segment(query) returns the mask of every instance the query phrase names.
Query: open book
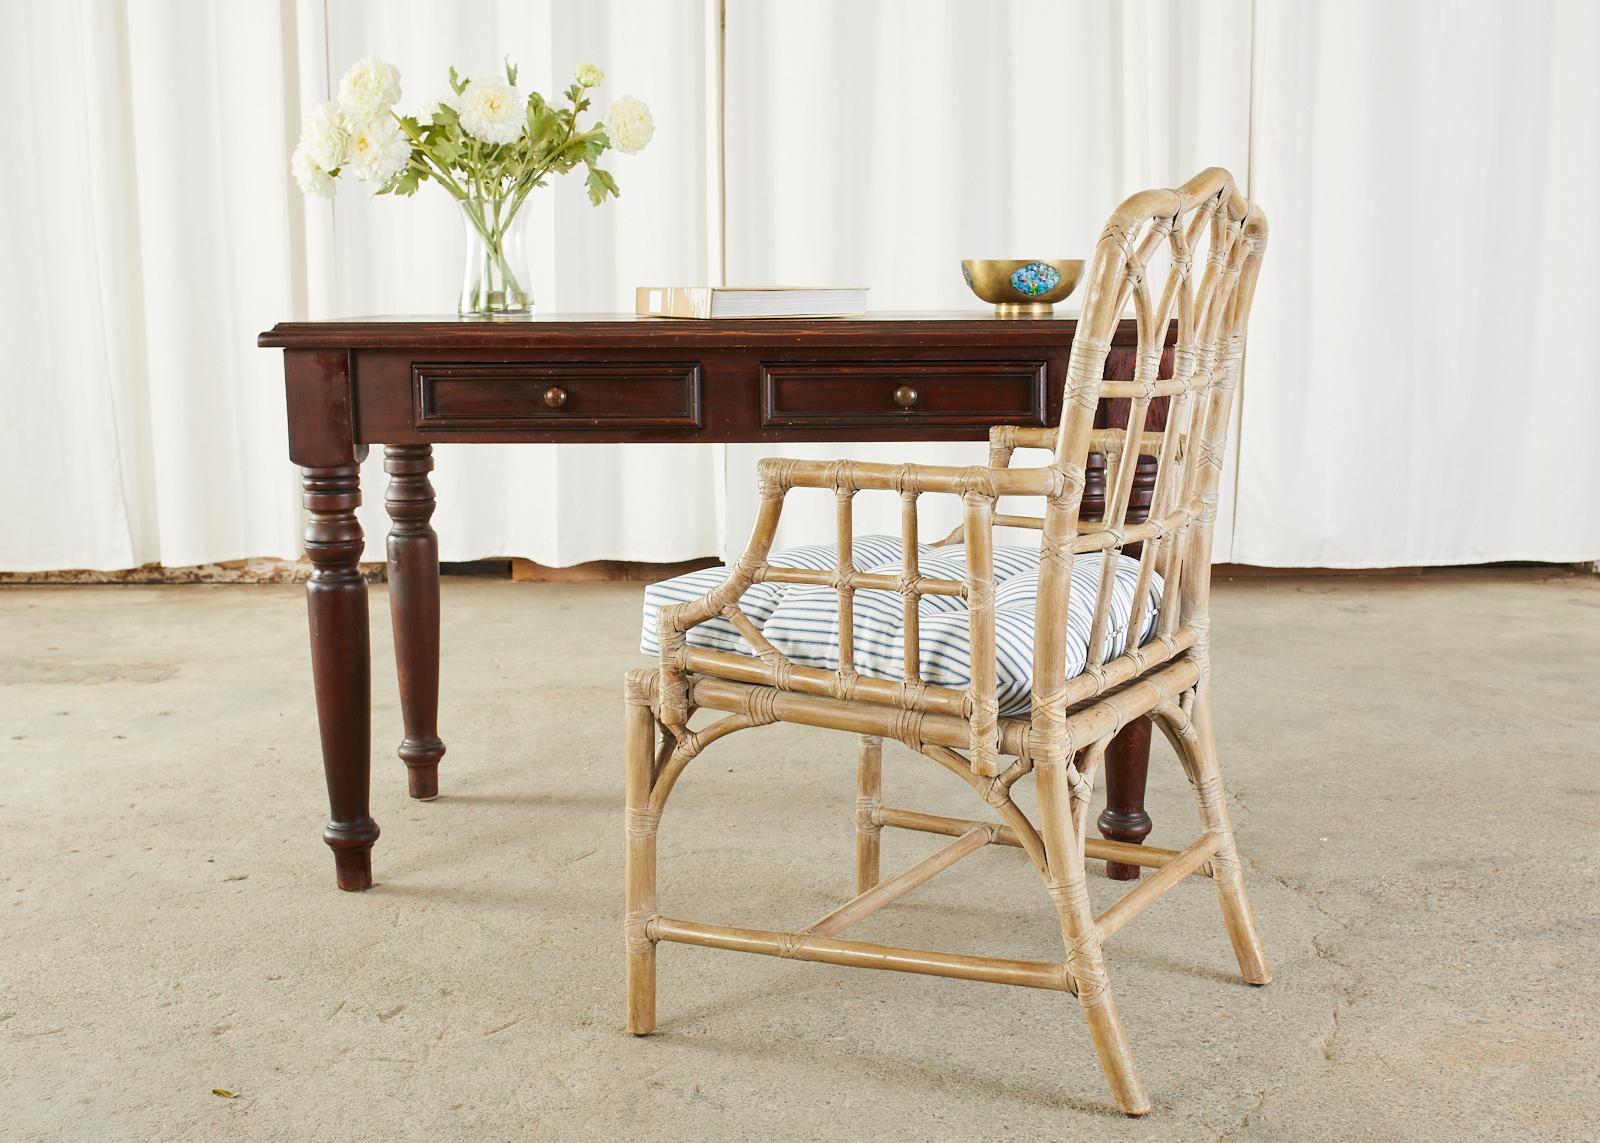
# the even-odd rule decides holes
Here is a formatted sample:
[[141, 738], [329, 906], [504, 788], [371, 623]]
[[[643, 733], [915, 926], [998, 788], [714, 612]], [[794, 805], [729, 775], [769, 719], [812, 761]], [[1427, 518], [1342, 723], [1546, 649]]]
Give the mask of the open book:
[[636, 314], [642, 316], [700, 319], [849, 316], [865, 314], [867, 289], [863, 287], [835, 288], [760, 287], [740, 288], [717, 287], [639, 287], [636, 292]]

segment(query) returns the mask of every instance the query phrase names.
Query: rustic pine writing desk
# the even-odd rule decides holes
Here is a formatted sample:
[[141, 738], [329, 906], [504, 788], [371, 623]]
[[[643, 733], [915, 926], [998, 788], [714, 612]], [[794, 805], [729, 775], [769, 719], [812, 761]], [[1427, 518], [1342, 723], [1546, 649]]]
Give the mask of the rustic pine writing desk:
[[[558, 443], [984, 440], [992, 424], [1056, 424], [1075, 324], [1073, 316], [1006, 319], [977, 312], [886, 313], [848, 319], [681, 322], [616, 315], [560, 315], [501, 321], [394, 318], [284, 323], [259, 337], [259, 346], [284, 350], [290, 458], [302, 468], [308, 556], [314, 568], [308, 587], [312, 664], [331, 817], [323, 838], [334, 851], [338, 887], [357, 891], [371, 886], [371, 851], [380, 829], [370, 815], [370, 656], [366, 584], [358, 569], [364, 538], [355, 514], [361, 495], [359, 465], [373, 443], [386, 448], [389, 585], [405, 735], [399, 749], [415, 799], [434, 799], [445, 745], [438, 735], [439, 587], [431, 456], [433, 443]], [[1143, 807], [1150, 727], [1141, 719], [1125, 728], [1106, 755], [1107, 808], [1098, 825], [1108, 838], [1139, 843], [1152, 829]], [[1132, 377], [1135, 336], [1128, 320], [1113, 342], [1107, 374]], [[1153, 483], [1153, 458], [1141, 458], [1129, 522], [1142, 519]], [[1104, 498], [1103, 469], [1089, 466], [1085, 516]], [[1097, 424], [1125, 424], [1126, 402], [1106, 402]], [[1112, 877], [1137, 877], [1138, 867], [1115, 865]]]

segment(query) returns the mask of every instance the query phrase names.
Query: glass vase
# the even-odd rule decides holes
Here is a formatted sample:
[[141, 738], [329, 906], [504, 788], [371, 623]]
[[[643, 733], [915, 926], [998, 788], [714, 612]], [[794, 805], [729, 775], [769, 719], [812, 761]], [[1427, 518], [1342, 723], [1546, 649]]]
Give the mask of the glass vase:
[[534, 306], [530, 290], [521, 204], [499, 199], [473, 197], [459, 201], [466, 238], [466, 253], [458, 313], [473, 317], [532, 314]]

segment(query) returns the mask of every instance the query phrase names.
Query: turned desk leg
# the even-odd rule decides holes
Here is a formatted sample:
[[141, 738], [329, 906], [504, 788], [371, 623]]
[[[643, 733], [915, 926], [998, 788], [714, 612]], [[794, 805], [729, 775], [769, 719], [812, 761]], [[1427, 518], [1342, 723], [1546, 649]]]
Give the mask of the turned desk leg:
[[354, 511], [361, 501], [359, 464], [303, 468], [303, 498], [308, 517], [304, 543], [313, 568], [307, 587], [313, 675], [331, 819], [324, 830], [324, 839], [334, 852], [338, 888], [363, 891], [371, 886], [371, 849], [380, 832], [369, 811], [370, 759], [370, 642], [367, 587], [358, 567], [363, 548], [363, 533]]
[[[1146, 716], [1131, 721], [1110, 743], [1103, 763], [1107, 805], [1096, 821], [1100, 831], [1106, 839], [1139, 844], [1152, 832], [1153, 824], [1144, 807], [1152, 724]], [[1140, 456], [1135, 471], [1127, 516], [1128, 523], [1143, 522], [1148, 516], [1153, 497], [1156, 474], [1156, 458]], [[1086, 480], [1082, 509], [1084, 519], [1102, 519], [1105, 507], [1107, 465], [1103, 454], [1090, 453], [1087, 459]], [[1107, 877], [1116, 880], [1135, 880], [1140, 876], [1140, 867], [1117, 862], [1107, 862]], [[1134, 543], [1125, 550], [1129, 556], [1138, 557], [1142, 547]]]
[[[1139, 844], [1151, 833], [1153, 824], [1144, 807], [1144, 803], [1151, 737], [1151, 723], [1149, 717], [1140, 717], [1129, 723], [1111, 742], [1104, 761], [1106, 794], [1106, 807], [1097, 819], [1098, 828], [1106, 839]], [[1107, 877], [1116, 880], [1132, 880], [1140, 877], [1140, 867], [1116, 862], [1107, 862]]]
[[429, 801], [438, 796], [438, 765], [446, 749], [437, 732], [440, 642], [440, 600], [438, 542], [430, 521], [435, 507], [435, 494], [428, 475], [433, 466], [431, 445], [386, 446], [384, 468], [390, 476], [385, 503], [392, 523], [386, 543], [391, 613], [404, 732], [398, 752], [407, 767], [410, 797]]

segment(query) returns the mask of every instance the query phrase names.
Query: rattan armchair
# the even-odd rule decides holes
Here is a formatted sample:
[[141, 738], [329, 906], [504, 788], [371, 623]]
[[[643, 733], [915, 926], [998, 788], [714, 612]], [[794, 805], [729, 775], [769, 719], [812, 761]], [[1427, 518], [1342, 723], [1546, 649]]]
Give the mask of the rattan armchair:
[[[1208, 643], [1211, 540], [1227, 434], [1251, 301], [1267, 234], [1265, 217], [1239, 194], [1229, 173], [1211, 168], [1177, 189], [1136, 193], [1113, 213], [1095, 247], [1068, 369], [1063, 419], [1056, 429], [996, 428], [988, 466], [959, 467], [772, 459], [760, 463], [760, 509], [748, 549], [707, 592], [658, 609], [659, 668], [629, 673], [626, 688], [626, 947], [628, 1028], [639, 1035], [655, 1029], [655, 956], [662, 941], [1071, 992], [1080, 1000], [1117, 1106], [1132, 1116], [1150, 1108], [1115, 1004], [1101, 945], [1155, 900], [1193, 875], [1213, 880], [1241, 973], [1253, 985], [1270, 979], [1246, 893], [1221, 781], [1212, 727]], [[664, 807], [685, 766], [721, 737], [779, 720], [859, 735], [855, 897], [798, 932], [739, 928], [663, 916], [656, 899], [656, 838]], [[1058, 912], [1065, 953], [1059, 964], [927, 951], [842, 939], [841, 931], [989, 843], [1020, 847], [1036, 867]], [[1147, 715], [1166, 733], [1193, 787], [1203, 833], [1180, 851], [1089, 838], [1089, 801], [1106, 744], [1130, 720]], [[1040, 531], [1029, 631], [1031, 662], [1019, 710], [997, 681], [997, 613], [1015, 633], [1016, 614], [997, 607], [995, 527]], [[881, 742], [888, 736], [962, 777], [994, 814], [993, 820], [951, 818], [882, 805]], [[835, 637], [827, 657], [807, 662], [741, 604], [760, 584], [824, 594]], [[796, 489], [828, 489], [837, 499], [837, 549], [830, 568], [778, 560], [770, 548], [785, 499]], [[899, 566], [858, 567], [852, 510], [858, 493], [894, 493], [902, 504]], [[963, 522], [954, 540], [962, 574], [928, 574], [942, 550], [918, 543], [918, 499], [925, 496], [959, 497]], [[879, 838], [885, 826], [954, 836], [948, 845], [890, 878], [879, 876]], [[1090, 909], [1084, 861], [1093, 857], [1156, 868], [1098, 917]], [[922, 632], [959, 606], [964, 680], [931, 679]], [[863, 657], [858, 611], [898, 595], [898, 665]], [[1140, 345], [1132, 378], [1104, 377], [1111, 334], [1131, 304]], [[1156, 457], [1154, 500], [1144, 523], [1127, 524], [1136, 457]], [[1106, 457], [1106, 511], [1099, 521], [1079, 518], [1089, 454]], [[1127, 429], [1093, 429], [1097, 404], [1113, 397], [1130, 402]], [[1011, 786], [1031, 773], [1037, 784], [1038, 824], [1010, 798]], [[1039, 517], [997, 513], [998, 498], [1043, 498]], [[1047, 448], [1053, 455], [1040, 467], [1011, 467], [1015, 448]], [[1153, 400], [1170, 399], [1163, 429], [1145, 429]], [[1178, 326], [1170, 378], [1159, 373], [1172, 322]], [[706, 726], [688, 725], [697, 710], [724, 712]], [[1160, 289], [1152, 290], [1151, 261], [1160, 260]], [[720, 624], [722, 642], [696, 636]]]

